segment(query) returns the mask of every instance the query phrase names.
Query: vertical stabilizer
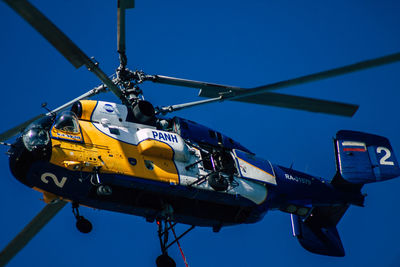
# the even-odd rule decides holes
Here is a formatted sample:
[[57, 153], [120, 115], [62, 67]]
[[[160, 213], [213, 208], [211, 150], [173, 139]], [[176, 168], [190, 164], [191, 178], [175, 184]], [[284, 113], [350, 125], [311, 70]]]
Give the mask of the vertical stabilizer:
[[376, 182], [394, 178], [400, 175], [400, 169], [393, 150], [388, 139], [384, 137], [360, 132], [341, 130], [336, 134], [335, 143], [335, 150], [338, 174], [334, 177], [338, 180], [342, 178], [346, 181], [355, 184], [362, 184]]
[[310, 252], [322, 255], [330, 256], [343, 257], [345, 254], [344, 248], [338, 232], [336, 226], [349, 207], [348, 205], [333, 207], [320, 207], [314, 208], [309, 216], [303, 217], [291, 214], [291, 218], [293, 235], [296, 236], [301, 246]]

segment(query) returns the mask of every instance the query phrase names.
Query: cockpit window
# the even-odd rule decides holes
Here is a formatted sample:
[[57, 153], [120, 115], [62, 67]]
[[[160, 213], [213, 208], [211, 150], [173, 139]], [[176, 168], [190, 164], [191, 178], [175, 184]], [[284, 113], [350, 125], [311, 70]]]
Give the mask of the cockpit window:
[[77, 116], [72, 112], [70, 111], [65, 111], [60, 114], [60, 115], [56, 120], [56, 122], [54, 126], [57, 130], [59, 130], [71, 133], [78, 133], [80, 132], [78, 120]]

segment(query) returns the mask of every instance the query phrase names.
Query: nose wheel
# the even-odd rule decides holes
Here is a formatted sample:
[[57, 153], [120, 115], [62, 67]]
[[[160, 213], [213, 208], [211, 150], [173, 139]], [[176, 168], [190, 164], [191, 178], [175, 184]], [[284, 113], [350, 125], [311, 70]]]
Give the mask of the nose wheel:
[[167, 255], [169, 254], [163, 254], [158, 257], [157, 256], [156, 262], [156, 266], [159, 267], [176, 267], [176, 263], [175, 262], [172, 258]]
[[86, 234], [92, 231], [92, 227], [93, 229], [91, 222], [79, 214], [79, 204], [77, 203], [73, 203], [72, 206], [72, 210], [74, 215], [76, 219], [76, 226], [79, 231]]
[[92, 231], [92, 226], [91, 222], [82, 216], [80, 216], [77, 218], [76, 225], [77, 229], [82, 233], [88, 233]]

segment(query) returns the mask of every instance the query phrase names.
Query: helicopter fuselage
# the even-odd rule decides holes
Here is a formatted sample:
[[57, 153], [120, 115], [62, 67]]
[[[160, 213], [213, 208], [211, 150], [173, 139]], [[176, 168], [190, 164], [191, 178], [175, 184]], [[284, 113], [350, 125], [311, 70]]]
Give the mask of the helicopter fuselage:
[[[10, 150], [10, 167], [15, 177], [28, 186], [43, 192], [47, 201], [59, 198], [90, 207], [137, 215], [152, 221], [164, 216], [167, 210], [176, 222], [192, 225], [217, 227], [245, 223], [253, 223], [261, 220], [269, 209], [277, 209], [305, 217], [316, 206], [331, 206], [360, 202], [360, 196], [338, 190], [324, 180], [298, 171], [273, 164], [266, 160], [257, 157], [247, 149], [230, 138], [199, 124], [179, 118], [169, 119], [162, 118], [148, 124], [137, 123], [128, 119], [130, 115], [125, 105], [99, 101], [80, 101], [79, 109], [75, 108], [75, 113], [62, 113], [57, 119], [48, 117], [34, 123], [28, 127]], [[107, 186], [111, 191], [105, 194], [99, 193], [99, 186]]]

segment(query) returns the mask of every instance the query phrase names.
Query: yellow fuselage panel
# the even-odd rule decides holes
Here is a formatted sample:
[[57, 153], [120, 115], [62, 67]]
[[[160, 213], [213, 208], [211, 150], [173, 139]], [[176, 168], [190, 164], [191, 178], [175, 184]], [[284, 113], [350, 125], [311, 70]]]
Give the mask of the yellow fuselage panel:
[[173, 157], [173, 152], [171, 148], [171, 147], [166, 144], [156, 140], [151, 139], [147, 139], [139, 143], [137, 147], [139, 152], [143, 155], [156, 157], [157, 158], [172, 159]]
[[155, 140], [146, 140], [142, 142], [137, 146], [125, 143], [108, 136], [100, 131], [89, 121], [79, 120], [83, 139], [82, 143], [68, 141], [70, 140], [52, 139], [53, 145], [51, 163], [72, 170], [88, 172], [93, 172], [93, 167], [101, 167], [100, 172], [107, 173], [113, 173], [143, 178], [152, 180], [178, 184], [179, 182], [178, 172], [173, 161], [173, 149], [166, 144]]
[[82, 107], [82, 113], [80, 119], [83, 120], [90, 121], [91, 119], [92, 114], [98, 102], [99, 101], [89, 100], [80, 100]]

